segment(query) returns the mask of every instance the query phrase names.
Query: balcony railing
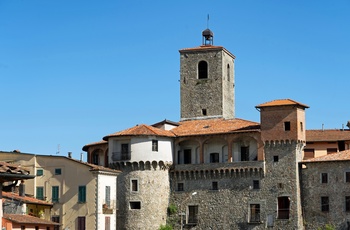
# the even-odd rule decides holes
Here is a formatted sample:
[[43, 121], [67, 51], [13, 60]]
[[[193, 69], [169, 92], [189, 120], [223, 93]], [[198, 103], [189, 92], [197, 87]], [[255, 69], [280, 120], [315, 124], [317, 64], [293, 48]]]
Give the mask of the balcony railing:
[[115, 161], [127, 161], [131, 159], [131, 154], [130, 150], [129, 152], [119, 151], [121, 152], [112, 152], [112, 160]]

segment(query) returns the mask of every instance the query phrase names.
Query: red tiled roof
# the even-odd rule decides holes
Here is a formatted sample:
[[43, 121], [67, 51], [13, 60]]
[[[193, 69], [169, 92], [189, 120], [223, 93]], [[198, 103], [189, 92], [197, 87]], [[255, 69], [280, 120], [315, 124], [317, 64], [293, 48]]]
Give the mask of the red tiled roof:
[[11, 221], [15, 223], [22, 224], [34, 224], [51, 225], [61, 225], [58, 223], [43, 219], [28, 215], [14, 214], [3, 214], [3, 218], [4, 218]]
[[2, 194], [3, 198], [13, 199], [16, 200], [21, 201], [25, 203], [33, 204], [37, 204], [44, 205], [53, 206], [53, 204], [42, 200], [37, 199], [33, 197], [25, 196], [20, 196], [18, 193], [6, 192], [3, 191]]
[[171, 130], [177, 136], [186, 136], [201, 135], [218, 134], [238, 132], [256, 131], [260, 131], [260, 123], [245, 120], [236, 118], [237, 119], [224, 120], [226, 119], [217, 119], [197, 120], [193, 120], [180, 122], [180, 126], [177, 127]]
[[348, 129], [344, 130], [334, 129], [329, 129], [325, 130], [306, 130], [306, 138], [307, 142], [318, 142], [325, 141], [323, 142], [336, 141], [341, 141], [350, 140], [350, 130]]
[[346, 161], [350, 160], [350, 150], [346, 150], [339, 152], [325, 155], [323, 156], [318, 157], [305, 160], [302, 161], [304, 162], [319, 162], [336, 161]]
[[93, 146], [105, 144], [108, 144], [108, 142], [104, 140], [102, 140], [100, 141], [87, 144], [84, 146], [83, 146], [82, 150], [85, 151], [89, 150], [88, 149], [88, 147]]
[[233, 57], [231, 58], [235, 58], [235, 57], [232, 53], [227, 50], [222, 46], [206, 45], [201, 45], [201, 46], [189, 48], [185, 48], [178, 51], [181, 53], [181, 52], [192, 51], [209, 50], [224, 50], [231, 56]]
[[28, 170], [21, 168], [21, 166], [4, 162], [0, 162], [0, 176], [2, 172], [3, 173], [16, 174], [29, 175], [29, 170]]
[[148, 136], [152, 135], [155, 136], [159, 136], [174, 137], [174, 135], [172, 132], [165, 130], [153, 127], [148, 125], [142, 124], [141, 125], [137, 125], [131, 128], [118, 132], [108, 135], [103, 138], [105, 140], [109, 140], [107, 139], [111, 137], [126, 136]]
[[261, 104], [256, 106], [256, 108], [267, 107], [279, 106], [288, 105], [297, 105], [305, 108], [309, 108], [310, 107], [306, 105], [290, 99], [277, 99], [279, 100], [275, 100]]

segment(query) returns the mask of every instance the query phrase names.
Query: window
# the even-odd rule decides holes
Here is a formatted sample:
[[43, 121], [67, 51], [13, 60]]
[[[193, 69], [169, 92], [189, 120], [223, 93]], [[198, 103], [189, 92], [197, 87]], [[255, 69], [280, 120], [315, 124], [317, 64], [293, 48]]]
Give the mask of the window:
[[[60, 223], [60, 217], [58, 216], [52, 216], [51, 220], [56, 223]], [[59, 230], [59, 225], [54, 225], [53, 230]]]
[[99, 165], [99, 153], [98, 152], [94, 152], [92, 156], [92, 163], [96, 165]]
[[202, 115], [205, 116], [207, 115], [207, 110], [206, 109], [202, 109]]
[[78, 189], [78, 202], [81, 203], [85, 203], [86, 201], [86, 186], [79, 186]]
[[59, 201], [59, 186], [52, 186], [52, 202], [54, 203], [58, 203]]
[[85, 230], [86, 229], [85, 222], [85, 216], [79, 216], [78, 219], [78, 230]]
[[39, 230], [39, 227], [37, 226], [35, 226], [35, 230]]
[[304, 130], [303, 126], [303, 122], [300, 122], [300, 130], [303, 131]]
[[36, 198], [40, 200], [44, 200], [44, 187], [36, 187]]
[[227, 64], [227, 80], [230, 81], [230, 66], [231, 65]]
[[138, 180], [136, 179], [132, 179], [131, 182], [131, 191], [133, 192], [137, 192], [138, 190]]
[[37, 169], [36, 177], [37, 176], [42, 176], [43, 174], [43, 169]]
[[337, 148], [327, 148], [327, 154], [330, 154], [337, 153]]
[[188, 206], [188, 217], [187, 221], [188, 219], [187, 223], [190, 224], [196, 224], [198, 221], [198, 206]]
[[219, 161], [219, 153], [211, 153], [210, 156], [210, 163], [218, 163]]
[[345, 172], [345, 182], [349, 183], [350, 181], [350, 170], [349, 172]]
[[260, 222], [260, 204], [250, 204], [249, 211], [249, 222], [251, 223], [255, 223]]
[[288, 122], [284, 122], [284, 127], [285, 131], [290, 131], [291, 130], [291, 126], [289, 120]]
[[321, 173], [321, 183], [328, 183], [328, 174], [326, 173]]
[[321, 211], [324, 212], [328, 212], [329, 210], [329, 197], [321, 197]]
[[106, 186], [105, 189], [105, 203], [109, 209], [110, 206], [110, 190], [111, 190], [110, 186]]
[[110, 229], [111, 224], [110, 223], [110, 218], [111, 217], [107, 216], [105, 218], [105, 230], [110, 230], [111, 228]]
[[212, 190], [218, 190], [218, 182], [214, 181], [216, 182], [212, 182]]
[[62, 173], [62, 172], [61, 168], [56, 168], [55, 171], [55, 175], [61, 175]]
[[241, 161], [249, 161], [249, 146], [241, 146]]
[[345, 210], [346, 212], [350, 212], [350, 196], [346, 196], [345, 199]]
[[158, 151], [158, 140], [152, 140], [152, 151]]
[[198, 65], [198, 79], [207, 79], [208, 77], [208, 65], [206, 61], [200, 61]]
[[178, 183], [177, 186], [177, 191], [184, 191], [184, 183]]
[[127, 144], [121, 144], [121, 160], [129, 160], [129, 145]]
[[21, 226], [21, 230], [25, 230], [25, 226]]
[[304, 149], [304, 158], [308, 159], [309, 158], [314, 158], [315, 154], [314, 153], [314, 149]]
[[141, 209], [141, 202], [139, 201], [131, 201], [130, 204], [130, 209]]
[[278, 162], [279, 161], [279, 157], [277, 156], [273, 156], [273, 160], [274, 162]]
[[290, 199], [290, 198], [285, 196], [283, 197], [278, 197], [278, 219], [289, 219]]
[[184, 164], [191, 164], [191, 155], [192, 157], [191, 153], [191, 149], [185, 149], [184, 152]]
[[260, 189], [260, 181], [258, 180], [253, 180], [253, 189]]

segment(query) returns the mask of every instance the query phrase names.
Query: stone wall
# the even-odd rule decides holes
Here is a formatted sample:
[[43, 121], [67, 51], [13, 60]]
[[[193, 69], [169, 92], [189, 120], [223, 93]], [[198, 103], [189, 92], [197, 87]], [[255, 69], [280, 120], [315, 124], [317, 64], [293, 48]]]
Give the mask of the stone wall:
[[[132, 164], [126, 165], [122, 169], [122, 173], [118, 177], [117, 191], [118, 203], [117, 226], [117, 230], [130, 229], [136, 229], [151, 230], [158, 229], [162, 224], [165, 225], [167, 216], [167, 210], [169, 198], [169, 177], [168, 168], [164, 167], [164, 164], [153, 164], [156, 162], [152, 162], [152, 167], [132, 167]], [[132, 191], [131, 184], [131, 180], [137, 180], [138, 184], [138, 191]], [[141, 208], [139, 209], [131, 209], [130, 202], [140, 202]], [[113, 164], [109, 165], [114, 168]]]
[[[217, 49], [204, 49], [199, 52], [198, 51], [182, 51], [180, 62], [181, 64], [180, 68], [181, 100], [181, 119], [185, 120], [202, 117], [215, 117], [234, 118], [234, 70], [233, 58], [226, 53], [221, 47]], [[205, 60], [208, 64], [208, 78], [204, 79], [198, 79], [198, 63]], [[231, 73], [230, 82], [227, 78], [226, 67], [229, 63]], [[202, 109], [206, 109], [207, 115], [202, 114]]]
[[[336, 161], [332, 162], [326, 161], [328, 162], [311, 162], [307, 163], [303, 162], [302, 175], [302, 202], [304, 213], [306, 229], [316, 229], [330, 223], [336, 227], [336, 229], [348, 229], [350, 218], [350, 212], [345, 210], [345, 197], [350, 195], [350, 183], [345, 181], [345, 172], [350, 172], [350, 161]], [[321, 197], [329, 197], [329, 211], [321, 211]], [[321, 173], [327, 173], [328, 177], [328, 183], [321, 183]]]

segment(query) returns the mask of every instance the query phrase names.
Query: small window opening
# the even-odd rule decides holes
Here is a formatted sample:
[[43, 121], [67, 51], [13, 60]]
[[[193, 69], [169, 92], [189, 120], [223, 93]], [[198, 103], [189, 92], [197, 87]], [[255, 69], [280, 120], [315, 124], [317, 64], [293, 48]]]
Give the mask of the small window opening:
[[291, 129], [290, 122], [288, 121], [289, 122], [284, 122], [284, 125], [285, 131], [290, 131]]
[[219, 161], [219, 153], [211, 153], [210, 156], [210, 163], [218, 163]]
[[329, 197], [321, 197], [321, 211], [324, 212], [328, 212], [329, 210]]
[[203, 116], [207, 116], [207, 110], [206, 109], [202, 109], [202, 114]]
[[253, 189], [260, 189], [260, 181], [258, 180], [253, 180]]
[[321, 173], [321, 183], [328, 183], [328, 174], [326, 173]]
[[141, 202], [139, 201], [131, 201], [130, 204], [130, 209], [141, 209]]
[[212, 182], [212, 190], [218, 190], [218, 183], [219, 182], [216, 181]]
[[152, 140], [152, 151], [156, 151], [157, 153], [158, 149], [158, 140]]
[[184, 183], [178, 183], [177, 186], [177, 191], [184, 191]]
[[274, 162], [278, 162], [279, 161], [279, 157], [277, 156], [273, 156], [273, 160]]
[[230, 66], [231, 65], [227, 64], [227, 80], [230, 81]]
[[350, 172], [345, 172], [345, 182], [349, 183], [350, 181]]
[[350, 196], [346, 196], [345, 199], [345, 210], [346, 212], [350, 212]]
[[136, 179], [132, 179], [131, 182], [131, 191], [136, 192], [138, 191], [138, 180]]
[[198, 79], [207, 79], [208, 77], [208, 65], [206, 61], [200, 61], [198, 65]]
[[300, 122], [300, 130], [303, 131], [304, 130], [303, 126], [303, 122]]

